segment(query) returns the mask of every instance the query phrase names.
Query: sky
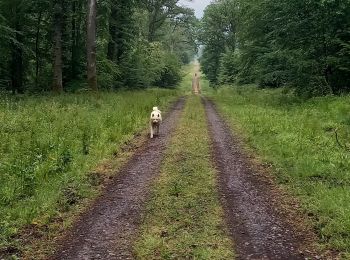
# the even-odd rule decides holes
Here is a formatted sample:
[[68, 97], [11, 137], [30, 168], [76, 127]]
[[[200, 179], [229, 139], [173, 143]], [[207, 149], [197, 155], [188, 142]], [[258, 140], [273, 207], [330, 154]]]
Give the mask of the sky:
[[182, 5], [188, 6], [189, 7], [193, 9], [195, 9], [195, 11], [197, 18], [202, 18], [204, 9], [205, 9], [207, 5], [209, 5], [212, 0], [194, 0], [191, 2], [188, 0], [181, 0], [178, 2]]

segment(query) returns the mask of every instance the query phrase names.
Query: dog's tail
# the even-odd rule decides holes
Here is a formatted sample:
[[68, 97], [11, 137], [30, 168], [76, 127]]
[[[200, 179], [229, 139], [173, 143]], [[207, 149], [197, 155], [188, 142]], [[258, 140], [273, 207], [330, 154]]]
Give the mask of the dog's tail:
[[153, 107], [153, 111], [155, 111], [159, 110], [158, 107]]

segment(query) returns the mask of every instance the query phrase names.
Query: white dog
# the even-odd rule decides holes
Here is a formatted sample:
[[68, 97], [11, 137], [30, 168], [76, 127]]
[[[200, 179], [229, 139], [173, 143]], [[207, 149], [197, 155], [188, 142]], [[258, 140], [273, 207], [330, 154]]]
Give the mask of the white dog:
[[150, 117], [150, 137], [153, 138], [155, 134], [158, 135], [159, 135], [159, 128], [162, 121], [161, 111], [157, 108], [159, 107], [153, 107], [153, 110]]

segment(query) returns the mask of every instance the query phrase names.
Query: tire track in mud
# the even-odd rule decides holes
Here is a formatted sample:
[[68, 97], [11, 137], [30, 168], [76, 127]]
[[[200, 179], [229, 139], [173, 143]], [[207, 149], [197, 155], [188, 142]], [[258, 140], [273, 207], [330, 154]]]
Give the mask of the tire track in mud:
[[252, 168], [247, 158], [242, 152], [230, 129], [219, 115], [213, 103], [203, 98], [203, 103], [205, 107], [208, 121], [209, 132], [211, 137], [212, 142], [213, 156], [218, 173], [218, 187], [220, 198], [224, 208], [226, 221], [230, 234], [233, 238], [238, 259], [314, 259], [319, 258], [316, 256], [308, 256], [312, 251], [303, 252], [302, 248], [306, 248], [310, 244], [307, 231], [304, 233], [298, 230], [293, 226], [279, 207], [278, 197], [273, 191], [273, 184], [269, 183], [256, 173]]
[[142, 216], [152, 182], [159, 172], [161, 162], [172, 132], [174, 131], [185, 103], [185, 98], [181, 98], [173, 106], [162, 124], [159, 138], [148, 140], [145, 145], [138, 149], [129, 161], [107, 186], [100, 197], [96, 200], [88, 211], [81, 216], [79, 220], [75, 223], [66, 236], [59, 241], [56, 253], [48, 259], [74, 260], [83, 259], [133, 259], [134, 257], [132, 252], [133, 240], [137, 234], [139, 225], [142, 220]]

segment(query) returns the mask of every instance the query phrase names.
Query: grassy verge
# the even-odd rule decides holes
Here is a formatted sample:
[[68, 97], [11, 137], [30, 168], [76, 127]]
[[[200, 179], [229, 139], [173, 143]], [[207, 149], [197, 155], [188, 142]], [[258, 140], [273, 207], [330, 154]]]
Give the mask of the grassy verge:
[[133, 138], [134, 134], [147, 126], [148, 114], [151, 108], [156, 104], [160, 107], [164, 108], [180, 94], [173, 90], [148, 90], [134, 92], [102, 93], [98, 100], [88, 94], [76, 95], [66, 95], [58, 97], [26, 97], [18, 99], [2, 97], [0, 101], [0, 184], [0, 254], [7, 254], [16, 253], [20, 246], [17, 234], [29, 226], [44, 227], [63, 213], [68, 211], [83, 199], [92, 196], [96, 193], [96, 176], [89, 173], [105, 159], [111, 158], [114, 153], [118, 152], [121, 146]]
[[308, 101], [301, 101], [290, 94], [282, 93], [282, 90], [259, 90], [254, 87], [241, 87], [223, 88], [216, 92], [212, 91], [210, 95], [215, 101], [223, 114], [227, 116], [233, 128], [241, 134], [249, 145], [264, 161], [272, 164], [279, 181], [285, 185], [296, 195], [301, 199], [304, 211], [309, 215], [320, 238], [326, 247], [336, 249], [344, 253], [346, 257], [350, 257], [350, 152], [339, 146], [336, 141], [334, 130], [338, 129], [340, 141], [344, 146], [348, 141], [350, 136], [350, 96], [314, 98]]
[[161, 174], [155, 185], [145, 221], [141, 229], [141, 235], [135, 246], [135, 251], [138, 259], [233, 259], [231, 242], [224, 230], [223, 215], [216, 190], [216, 180], [215, 173], [210, 160], [209, 140], [204, 110], [199, 97], [190, 96], [188, 100], [178, 129], [173, 137], [169, 147], [161, 170]]

